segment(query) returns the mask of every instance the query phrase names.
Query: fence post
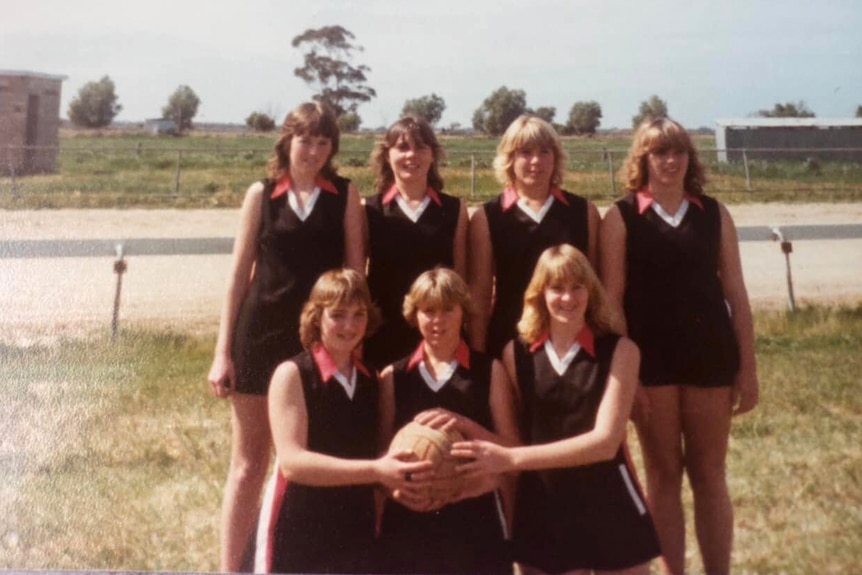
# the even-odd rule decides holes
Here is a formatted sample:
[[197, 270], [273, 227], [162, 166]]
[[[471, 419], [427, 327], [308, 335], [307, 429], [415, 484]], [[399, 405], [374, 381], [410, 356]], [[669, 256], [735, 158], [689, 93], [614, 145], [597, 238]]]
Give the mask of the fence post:
[[747, 157], [746, 149], [743, 149], [742, 152], [746, 182], [746, 188], [748, 192], [752, 192], [750, 177], [749, 167]]
[[122, 277], [127, 268], [124, 258], [124, 244], [118, 243], [115, 248], [117, 258], [114, 263], [114, 271], [117, 276], [111, 326], [111, 342], [115, 341], [117, 335], [119, 323], [119, 310], [121, 297]]
[[471, 152], [471, 179], [470, 192], [470, 196], [471, 202], [474, 198], [475, 190], [475, 154]]
[[175, 178], [175, 195], [179, 195], [181, 167], [182, 149], [178, 149], [177, 152], [176, 173]]
[[611, 189], [611, 197], [615, 199], [616, 195], [614, 173], [613, 152], [606, 149], [603, 149], [608, 161], [609, 176]]

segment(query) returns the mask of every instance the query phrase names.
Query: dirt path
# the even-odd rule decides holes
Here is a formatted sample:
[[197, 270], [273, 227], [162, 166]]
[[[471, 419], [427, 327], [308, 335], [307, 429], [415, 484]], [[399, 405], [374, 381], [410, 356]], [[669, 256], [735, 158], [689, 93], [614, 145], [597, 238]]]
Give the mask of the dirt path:
[[[0, 259], [0, 342], [22, 345], [54, 341], [58, 336], [86, 334], [95, 330], [109, 330], [116, 284], [112, 258], [57, 258], [53, 259]], [[230, 255], [200, 256], [142, 256], [128, 259], [128, 271], [123, 277], [120, 318], [123, 323], [147, 324], [194, 331], [215, 329], [230, 264]], [[9, 211], [0, 213], [0, 241], [31, 239], [100, 239], [226, 237], [234, 235], [238, 219], [238, 210], [61, 210], [53, 211]], [[827, 302], [842, 303], [862, 301], [862, 240], [794, 241], [791, 265], [797, 302]], [[862, 222], [862, 204], [821, 204], [799, 205], [750, 204], [731, 207], [737, 226], [828, 225]], [[785, 261], [777, 242], [742, 242], [741, 251], [746, 282], [754, 307], [783, 307], [787, 301]]]

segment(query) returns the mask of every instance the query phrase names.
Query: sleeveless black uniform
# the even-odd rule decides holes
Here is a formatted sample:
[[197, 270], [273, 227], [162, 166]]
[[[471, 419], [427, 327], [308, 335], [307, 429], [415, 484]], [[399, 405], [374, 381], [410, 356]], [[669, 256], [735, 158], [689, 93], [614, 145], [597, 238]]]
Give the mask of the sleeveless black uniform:
[[704, 386], [722, 386], [731, 384], [739, 367], [739, 351], [718, 273], [721, 231], [719, 204], [708, 196], [697, 196], [702, 208], [692, 201], [679, 226], [674, 228], [649, 208], [639, 215], [636, 193], [616, 202], [626, 227], [626, 281], [624, 308], [629, 334], [641, 349], [640, 377], [644, 385], [681, 384]]
[[[382, 573], [465, 574], [512, 574], [512, 565], [496, 494], [489, 493], [482, 496], [451, 504], [436, 511], [424, 513], [415, 512], [392, 500], [387, 500], [384, 508], [380, 537]], [[436, 407], [442, 407], [470, 418], [488, 429], [493, 429], [489, 404], [491, 359], [473, 350], [469, 356], [469, 368], [459, 365], [447, 383], [436, 393], [428, 387], [417, 367], [408, 370], [410, 356], [394, 363], [395, 428], [399, 429], [421, 411]]]
[[236, 388], [240, 393], [266, 395], [272, 373], [279, 364], [303, 350], [299, 338], [299, 316], [314, 284], [324, 271], [344, 266], [344, 216], [346, 208], [349, 180], [336, 177], [332, 182], [339, 193], [322, 190], [312, 211], [305, 221], [300, 220], [288, 203], [287, 194], [271, 198], [276, 181], [266, 180], [263, 194], [260, 231], [257, 239], [258, 251], [252, 283], [239, 311], [234, 334], [232, 354], [236, 372]]
[[503, 195], [484, 204], [485, 211], [489, 227], [495, 266], [495, 299], [488, 327], [486, 345], [488, 353], [495, 357], [499, 357], [505, 344], [517, 336], [516, 325], [520, 318], [523, 308], [523, 297], [541, 253], [547, 248], [565, 243], [572, 245], [586, 254], [588, 250], [588, 204], [585, 199], [562, 190], [568, 205], [555, 198], [541, 223], [537, 223], [514, 204], [507, 208], [503, 209]]
[[402, 314], [403, 299], [415, 279], [423, 272], [438, 266], [454, 267], [454, 239], [460, 208], [460, 199], [438, 192], [441, 205], [431, 200], [416, 223], [406, 216], [395, 200], [383, 204], [383, 193], [367, 198], [365, 203], [369, 232], [369, 253], [368, 284], [372, 298], [381, 310], [383, 323], [379, 330], [364, 343], [364, 356], [374, 365], [385, 366], [412, 352], [421, 340], [418, 330], [407, 323]]
[[[638, 565], [659, 555], [660, 551], [655, 529], [636, 481], [636, 477], [622, 444], [613, 459], [577, 467], [523, 472], [519, 477], [513, 535], [516, 561], [537, 567], [548, 573], [558, 573], [576, 569], [616, 570]], [[609, 335], [595, 339], [595, 358], [582, 348], [562, 376], [555, 371], [542, 345], [533, 352], [519, 337], [514, 343], [516, 371], [523, 404], [521, 427], [524, 443], [531, 445], [548, 443], [582, 434], [592, 429], [605, 389], [611, 361], [619, 336]]]
[[[258, 536], [260, 559], [256, 567], [266, 572], [281, 573], [364, 573], [373, 571], [372, 565], [375, 525], [375, 510], [373, 485], [321, 487], [290, 483], [276, 470], [274, 497], [265, 500]], [[308, 450], [347, 459], [373, 459], [377, 456], [378, 410], [378, 383], [375, 375], [367, 375], [357, 368], [356, 390], [352, 401], [334, 378], [324, 382], [311, 352], [305, 351], [291, 359], [300, 371], [308, 418]]]

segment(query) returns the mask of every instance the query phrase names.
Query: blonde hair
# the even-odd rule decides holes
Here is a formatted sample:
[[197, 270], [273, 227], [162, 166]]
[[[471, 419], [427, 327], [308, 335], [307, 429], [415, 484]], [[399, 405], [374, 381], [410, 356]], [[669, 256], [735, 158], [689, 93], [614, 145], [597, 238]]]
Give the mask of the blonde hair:
[[410, 325], [417, 327], [417, 314], [422, 309], [444, 309], [457, 305], [461, 307], [465, 320], [473, 310], [473, 306], [466, 283], [454, 270], [443, 267], [435, 267], [434, 269], [423, 272], [413, 283], [403, 301], [403, 316]]
[[550, 330], [550, 316], [545, 300], [544, 292], [549, 286], [560, 283], [574, 283], [584, 285], [588, 291], [588, 301], [585, 316], [586, 323], [597, 335], [609, 333], [620, 333], [619, 321], [610, 303], [607, 295], [585, 255], [580, 251], [568, 244], [561, 244], [544, 250], [536, 265], [530, 282], [525, 292], [523, 313], [517, 325], [518, 334], [529, 344], [535, 343]]
[[635, 132], [629, 153], [621, 169], [625, 187], [630, 192], [638, 192], [649, 184], [647, 162], [649, 153], [662, 153], [668, 150], [679, 150], [688, 153], [688, 164], [683, 186], [686, 192], [693, 195], [701, 195], [706, 181], [705, 169], [699, 159], [697, 151], [690, 136], [681, 124], [669, 118], [660, 118], [643, 122]]
[[325, 272], [315, 283], [300, 315], [300, 340], [306, 350], [321, 342], [321, 320], [324, 310], [335, 306], [356, 304], [365, 308], [368, 314], [368, 320], [365, 337], [371, 334], [378, 326], [380, 317], [378, 308], [372, 303], [369, 290], [363, 276], [354, 270], [345, 268]]
[[515, 186], [515, 177], [513, 167], [515, 153], [520, 150], [533, 147], [546, 147], [552, 150], [554, 157], [554, 166], [550, 183], [552, 187], [561, 187], [566, 163], [566, 156], [563, 150], [559, 136], [550, 123], [538, 117], [529, 115], [521, 115], [511, 123], [502, 136], [497, 148], [497, 154], [493, 162], [496, 178], [503, 186]]
[[408, 137], [412, 139], [415, 145], [423, 145], [429, 147], [432, 152], [432, 162], [427, 175], [428, 185], [437, 192], [442, 192], [444, 183], [439, 171], [439, 164], [443, 160], [444, 152], [427, 120], [418, 116], [408, 115], [395, 122], [388, 130], [383, 139], [377, 143], [371, 155], [371, 163], [376, 175], [375, 188], [378, 193], [385, 193], [394, 183], [394, 174], [389, 159], [389, 152], [403, 138]]
[[289, 173], [290, 165], [290, 150], [291, 142], [294, 136], [304, 136], [325, 137], [331, 139], [332, 147], [330, 155], [320, 172], [321, 176], [331, 181], [336, 175], [336, 170], [332, 163], [333, 157], [338, 153], [340, 134], [336, 117], [329, 107], [319, 102], [307, 102], [300, 105], [287, 114], [274, 147], [275, 155], [267, 162], [267, 172], [269, 177], [276, 180]]

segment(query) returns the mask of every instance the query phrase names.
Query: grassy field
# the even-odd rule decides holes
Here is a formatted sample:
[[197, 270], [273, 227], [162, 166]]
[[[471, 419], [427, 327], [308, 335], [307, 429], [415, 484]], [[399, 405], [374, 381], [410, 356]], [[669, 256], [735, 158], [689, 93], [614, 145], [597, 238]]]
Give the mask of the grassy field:
[[[275, 135], [195, 133], [184, 138], [158, 137], [143, 133], [62, 131], [57, 173], [16, 178], [0, 177], [0, 209], [164, 207], [238, 207], [248, 184], [264, 176], [264, 166], [271, 153]], [[862, 165], [850, 163], [823, 163], [751, 160], [748, 179], [741, 163], [718, 164], [711, 135], [695, 137], [712, 176], [709, 192], [728, 202], [767, 201], [852, 201], [862, 199]], [[593, 138], [564, 138], [564, 145], [569, 157], [565, 187], [605, 205], [621, 195], [617, 174], [630, 144], [629, 136], [602, 136]], [[448, 192], [478, 203], [499, 193], [500, 188], [490, 169], [498, 139], [478, 137], [440, 136], [448, 157], [442, 170]], [[367, 164], [374, 136], [344, 136], [338, 160], [342, 173], [354, 180], [365, 195], [373, 192], [373, 174]]]
[[[118, 341], [69, 341], [53, 347], [0, 347], [0, 388], [3, 394], [0, 506], [0, 569], [74, 569], [207, 571], [216, 569], [218, 552], [217, 519], [229, 448], [228, 403], [212, 399], [204, 383], [215, 338], [132, 330], [123, 332]], [[734, 422], [728, 476], [736, 508], [735, 573], [840, 574], [857, 572], [862, 551], [862, 399], [859, 390], [862, 367], [862, 307], [848, 308], [806, 308], [796, 313], [758, 312], [755, 317], [762, 401], [756, 411]], [[691, 536], [689, 571], [699, 573], [700, 565]]]

